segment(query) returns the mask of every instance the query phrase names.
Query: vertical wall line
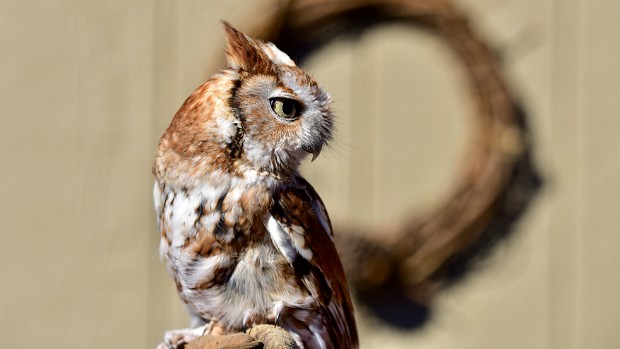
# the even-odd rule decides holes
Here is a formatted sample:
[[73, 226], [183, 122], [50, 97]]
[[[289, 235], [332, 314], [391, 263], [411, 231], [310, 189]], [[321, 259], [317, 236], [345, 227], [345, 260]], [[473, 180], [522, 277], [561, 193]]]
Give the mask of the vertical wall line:
[[551, 197], [552, 213], [550, 228], [550, 285], [549, 290], [550, 324], [550, 348], [575, 349], [580, 348], [579, 343], [578, 304], [579, 300], [578, 289], [579, 281], [576, 273], [580, 260], [578, 256], [580, 225], [581, 220], [579, 202], [581, 197], [580, 180], [581, 157], [580, 110], [581, 63], [582, 29], [580, 14], [580, 0], [554, 0], [553, 4], [552, 45], [552, 126], [551, 141], [548, 145], [551, 149], [553, 162], [549, 188]]

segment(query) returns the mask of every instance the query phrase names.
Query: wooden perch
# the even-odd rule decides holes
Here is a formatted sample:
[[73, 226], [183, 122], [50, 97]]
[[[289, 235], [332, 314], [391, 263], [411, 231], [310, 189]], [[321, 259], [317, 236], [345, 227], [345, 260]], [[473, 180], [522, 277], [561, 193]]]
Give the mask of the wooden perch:
[[258, 325], [246, 331], [246, 333], [238, 333], [226, 335], [205, 335], [194, 340], [187, 345], [187, 349], [299, 349], [291, 334], [285, 330], [275, 325]]

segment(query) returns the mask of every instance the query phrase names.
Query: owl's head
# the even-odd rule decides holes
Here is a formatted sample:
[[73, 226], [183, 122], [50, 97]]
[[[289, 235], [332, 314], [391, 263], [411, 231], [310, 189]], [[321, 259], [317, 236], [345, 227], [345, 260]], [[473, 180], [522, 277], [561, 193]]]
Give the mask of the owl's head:
[[179, 110], [160, 142], [154, 171], [158, 177], [185, 183], [200, 181], [204, 176], [224, 172], [260, 171], [287, 176], [295, 173], [301, 161], [309, 154], [315, 158], [332, 135], [333, 117], [329, 107], [330, 98], [314, 80], [273, 44], [251, 39], [224, 21], [227, 43], [226, 56], [229, 67], [214, 76], [204, 84], [196, 89]]
[[271, 43], [266, 43], [250, 38], [233, 27], [228, 22], [223, 22], [227, 38], [227, 62], [236, 75], [230, 95], [230, 106], [233, 110], [238, 128], [237, 141], [239, 156], [243, 156], [253, 167], [277, 171], [296, 169], [300, 161], [308, 154], [312, 154], [313, 159], [319, 154], [323, 146], [330, 138], [333, 124], [332, 116], [329, 106], [330, 98], [306, 72], [301, 69], [284, 53]]

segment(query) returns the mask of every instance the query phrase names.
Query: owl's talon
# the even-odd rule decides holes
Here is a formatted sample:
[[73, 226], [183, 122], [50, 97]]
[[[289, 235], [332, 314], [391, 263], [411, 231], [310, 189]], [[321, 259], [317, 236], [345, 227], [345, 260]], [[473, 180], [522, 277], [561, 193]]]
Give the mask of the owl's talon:
[[243, 328], [244, 332], [248, 329], [265, 322], [264, 316], [257, 310], [255, 309], [250, 309], [245, 311], [243, 321]]
[[274, 325], [277, 326], [280, 320], [282, 313], [284, 309], [284, 303], [280, 301], [278, 302], [277, 302], [273, 305], [272, 312], [274, 319]]

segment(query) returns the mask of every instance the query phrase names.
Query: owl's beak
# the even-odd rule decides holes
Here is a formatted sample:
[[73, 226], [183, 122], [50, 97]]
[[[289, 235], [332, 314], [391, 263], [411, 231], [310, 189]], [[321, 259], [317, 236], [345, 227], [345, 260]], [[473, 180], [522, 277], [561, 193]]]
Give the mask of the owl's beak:
[[311, 163], [312, 162], [320, 155], [322, 149], [322, 145], [317, 145], [319, 146], [314, 146], [311, 148], [306, 148], [303, 150], [307, 152], [312, 155]]

